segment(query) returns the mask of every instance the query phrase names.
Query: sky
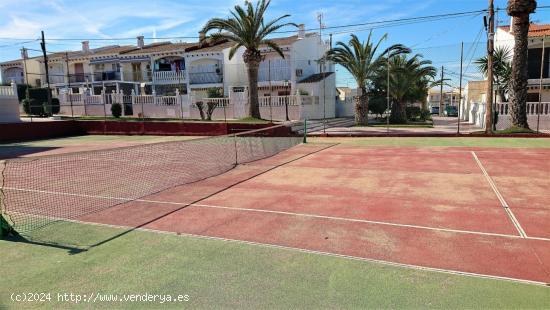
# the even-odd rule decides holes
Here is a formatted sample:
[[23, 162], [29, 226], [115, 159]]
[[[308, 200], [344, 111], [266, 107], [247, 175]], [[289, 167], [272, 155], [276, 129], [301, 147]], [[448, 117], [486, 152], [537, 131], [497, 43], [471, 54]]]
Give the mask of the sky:
[[[114, 38], [133, 38], [140, 35], [150, 38], [183, 37], [187, 36], [196, 37], [199, 29], [212, 17], [226, 17], [235, 4], [244, 4], [243, 0], [101, 0], [16, 0], [0, 0], [0, 62], [19, 58], [21, 46], [39, 50], [40, 31], [44, 30], [49, 51], [80, 50], [80, 39], [110, 39], [103, 41], [90, 41], [91, 48], [115, 44], [135, 44], [135, 39], [121, 40], [110, 40]], [[349, 40], [351, 29], [364, 41], [372, 30], [375, 41], [387, 33], [389, 37], [381, 46], [398, 43], [405, 44], [432, 61], [437, 68], [444, 66], [453, 83], [457, 83], [460, 66], [460, 42], [464, 42], [464, 67], [467, 79], [475, 79], [479, 74], [471, 62], [484, 53], [486, 37], [483, 27], [483, 19], [481, 15], [471, 16], [372, 29], [361, 27], [324, 30], [324, 38], [328, 40], [328, 33], [333, 33], [333, 42]], [[487, 0], [338, 0], [272, 0], [266, 19], [290, 14], [288, 21], [305, 24], [307, 29], [318, 28], [317, 13], [323, 13], [325, 26], [329, 27], [450, 13], [481, 10], [486, 8]], [[342, 67], [337, 67], [337, 85], [355, 87], [353, 79]], [[495, 6], [503, 9], [498, 12], [498, 25], [509, 24], [510, 18], [505, 14], [506, 0], [495, 0]], [[550, 23], [550, 9], [542, 9], [530, 17], [533, 22]], [[47, 38], [70, 38], [79, 40], [69, 41], [51, 40]], [[539, 6], [550, 5], [550, 0], [538, 0]], [[30, 56], [38, 56], [40, 52], [30, 51]], [[195, 41], [190, 38], [183, 41]]]

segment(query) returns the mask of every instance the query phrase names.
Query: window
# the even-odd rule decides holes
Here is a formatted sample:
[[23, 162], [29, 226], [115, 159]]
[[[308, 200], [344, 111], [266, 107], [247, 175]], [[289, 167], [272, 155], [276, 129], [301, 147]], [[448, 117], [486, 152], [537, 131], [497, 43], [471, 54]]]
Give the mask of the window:
[[303, 70], [301, 69], [296, 69], [296, 73], [295, 71], [297, 77], [301, 77], [303, 74]]

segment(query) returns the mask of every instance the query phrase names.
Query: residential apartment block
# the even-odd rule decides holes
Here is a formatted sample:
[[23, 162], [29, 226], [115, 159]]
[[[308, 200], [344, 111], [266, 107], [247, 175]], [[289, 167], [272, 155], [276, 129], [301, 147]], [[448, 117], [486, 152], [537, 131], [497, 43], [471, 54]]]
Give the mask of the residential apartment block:
[[[233, 43], [225, 41], [213, 42], [201, 33], [199, 42], [185, 43], [159, 42], [146, 44], [143, 36], [137, 37], [136, 45], [121, 46], [115, 45], [96, 48], [91, 48], [88, 41], [82, 42], [81, 50], [48, 54], [49, 83], [55, 95], [70, 94], [83, 94], [96, 95], [107, 93], [165, 96], [184, 95], [192, 102], [205, 98], [209, 88], [219, 88], [227, 98], [247, 95], [248, 77], [242, 55], [246, 49], [240, 48], [231, 60], [228, 53]], [[331, 105], [324, 109], [329, 112], [329, 117], [334, 116], [335, 86], [334, 64], [322, 62], [323, 56], [330, 47], [327, 42], [322, 41], [317, 33], [305, 33], [303, 24], [295, 35], [271, 39], [283, 49], [284, 59], [267, 46], [261, 48], [263, 58], [259, 70], [259, 97], [289, 96], [298, 94], [316, 97], [316, 101]], [[2, 81], [28, 84], [43, 87], [47, 85], [43, 57], [28, 58], [26, 51], [22, 51], [22, 59], [0, 63]]]

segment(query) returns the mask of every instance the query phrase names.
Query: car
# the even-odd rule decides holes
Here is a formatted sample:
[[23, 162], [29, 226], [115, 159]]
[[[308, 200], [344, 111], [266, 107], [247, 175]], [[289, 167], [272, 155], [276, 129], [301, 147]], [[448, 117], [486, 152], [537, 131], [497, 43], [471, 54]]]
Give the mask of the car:
[[450, 117], [457, 117], [458, 115], [458, 110], [456, 106], [449, 106], [445, 108], [444, 115]]
[[439, 114], [439, 107], [437, 106], [432, 106], [431, 109], [430, 113], [433, 115], [434, 114]]

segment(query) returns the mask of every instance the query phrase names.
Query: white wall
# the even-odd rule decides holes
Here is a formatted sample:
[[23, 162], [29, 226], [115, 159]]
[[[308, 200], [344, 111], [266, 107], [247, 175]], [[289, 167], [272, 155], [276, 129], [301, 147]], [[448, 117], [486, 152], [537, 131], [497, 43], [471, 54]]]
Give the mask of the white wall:
[[0, 86], [0, 123], [7, 123], [20, 122], [20, 116], [19, 103], [17, 95], [17, 90], [15, 84], [10, 85], [12, 86]]

